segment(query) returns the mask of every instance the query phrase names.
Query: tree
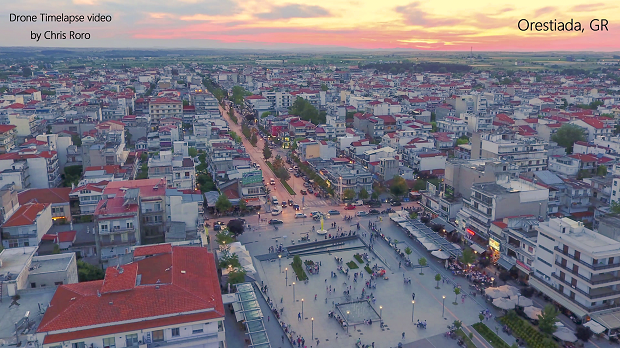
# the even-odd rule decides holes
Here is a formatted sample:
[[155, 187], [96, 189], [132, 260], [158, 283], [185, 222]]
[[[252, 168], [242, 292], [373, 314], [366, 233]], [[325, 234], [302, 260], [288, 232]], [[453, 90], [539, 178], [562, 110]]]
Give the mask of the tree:
[[102, 280], [105, 276], [105, 272], [100, 268], [96, 266], [87, 263], [81, 260], [77, 261], [78, 274], [78, 278], [79, 282], [82, 282], [96, 280]]
[[469, 142], [469, 138], [466, 136], [461, 136], [461, 137], [457, 139], [457, 145], [468, 144]]
[[439, 286], [439, 280], [440, 282], [442, 278], [440, 274], [438, 272], [435, 276], [435, 279], [437, 283], [436, 285], [436, 289], [437, 289], [441, 288]]
[[215, 204], [216, 209], [220, 212], [226, 212], [231, 209], [232, 205], [227, 196], [223, 194], [221, 194], [218, 198]]
[[239, 260], [238, 255], [233, 253], [232, 255], [228, 250], [224, 250], [222, 254], [222, 257], [219, 258], [219, 267], [222, 268], [226, 268], [230, 266], [235, 267], [239, 267], [241, 266]]
[[229, 271], [228, 276], [228, 284], [232, 285], [241, 283], [245, 282], [246, 275], [246, 271], [242, 268], [240, 267], [236, 267], [238, 268], [233, 268]]
[[328, 86], [325, 84], [321, 84], [321, 89], [322, 91], [326, 91], [328, 90]]
[[257, 135], [256, 133], [253, 133], [250, 139], [250, 143], [254, 146], [256, 146], [257, 142], [258, 142]]
[[412, 189], [415, 191], [421, 191], [426, 190], [426, 181], [421, 179], [417, 179], [414, 184]]
[[221, 231], [216, 234], [216, 239], [217, 243], [221, 245], [230, 244], [234, 242], [234, 238], [233, 237], [229, 232], [230, 231], [224, 230], [226, 231]]
[[584, 179], [585, 178], [590, 178], [592, 176], [589, 170], [582, 169], [584, 170], [579, 170], [577, 174], [577, 179], [580, 180]]
[[71, 136], [71, 138], [73, 145], [78, 146], [76, 147], [81, 147], [82, 142], [81, 139], [80, 135], [76, 134], [75, 134]]
[[604, 165], [599, 165], [597, 168], [597, 175], [600, 176], [606, 176], [608, 171], [606, 166]]
[[414, 219], [413, 220], [417, 219], [418, 215], [416, 212], [411, 212], [409, 215], [410, 219]]
[[390, 190], [393, 195], [397, 197], [399, 197], [407, 193], [408, 191], [408, 186], [404, 178], [395, 175], [390, 186]]
[[354, 198], [355, 196], [355, 191], [352, 189], [347, 189], [343, 191], [343, 199], [346, 200], [350, 200]]
[[358, 197], [363, 200], [365, 200], [369, 198], [369, 194], [367, 190], [364, 188], [362, 188], [358, 194]]
[[188, 155], [193, 158], [195, 158], [198, 154], [198, 152], [196, 148], [194, 147], [189, 147], [188, 151]]
[[263, 155], [266, 161], [267, 160], [272, 157], [272, 153], [267, 143], [268, 142], [264, 142], [263, 153]]
[[455, 320], [453, 323], [454, 326], [457, 330], [461, 328], [462, 326], [462, 322], [458, 320]]
[[412, 249], [408, 246], [407, 246], [404, 251], [406, 253], [404, 254], [410, 255], [412, 253]]
[[469, 265], [474, 263], [476, 259], [476, 258], [472, 249], [471, 248], [467, 248], [465, 249], [464, 249], [460, 258], [460, 261], [464, 264]]
[[566, 148], [567, 153], [572, 154], [573, 144], [577, 141], [585, 141], [585, 130], [577, 125], [565, 123], [558, 130], [551, 138], [552, 142], [553, 141], [559, 144], [558, 145]]
[[53, 251], [52, 253], [55, 254], [60, 254], [61, 252], [60, 248], [58, 244], [54, 244]]
[[480, 313], [478, 317], [480, 322], [482, 323], [485, 317], [484, 314]]
[[461, 292], [461, 289], [459, 287], [455, 287], [453, 291], [454, 291], [455, 295], [455, 302], [452, 304], [458, 305], [458, 301], [457, 300], [458, 296]]
[[610, 210], [612, 214], [620, 214], [620, 203], [617, 202], [619, 201], [612, 201], [610, 206]]
[[269, 116], [270, 114], [270, 112], [268, 111], [266, 111], [261, 114], [261, 118], [265, 118]]
[[587, 342], [592, 337], [594, 333], [592, 331], [589, 327], [585, 327], [581, 325], [579, 325], [576, 329], [576, 334], [575, 332], [576, 337], [584, 342]]
[[423, 268], [427, 266], [427, 259], [423, 257], [422, 257], [418, 259], [418, 263], [420, 267], [420, 275], [423, 275]]
[[377, 192], [373, 191], [371, 195], [371, 199], [376, 200], [379, 198], [379, 194]]
[[538, 316], [539, 322], [539, 327], [540, 331], [545, 332], [543, 333], [551, 334], [557, 330], [556, 322], [558, 321], [557, 317], [559, 313], [558, 309], [552, 304], [547, 304]]
[[247, 209], [247, 203], [245, 199], [240, 199], [239, 204], [239, 208], [241, 212], [245, 212]]
[[230, 220], [227, 225], [228, 229], [232, 234], [235, 238], [242, 234], [244, 231], [245, 227], [245, 223], [243, 220], [239, 219], [233, 219], [235, 220]]

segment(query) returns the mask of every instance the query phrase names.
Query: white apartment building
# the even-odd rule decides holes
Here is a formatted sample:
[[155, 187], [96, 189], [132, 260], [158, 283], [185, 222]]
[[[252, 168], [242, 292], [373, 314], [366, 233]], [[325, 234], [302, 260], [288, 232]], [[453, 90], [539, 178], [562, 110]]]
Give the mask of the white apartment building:
[[620, 242], [584, 227], [582, 222], [578, 222], [567, 218], [555, 219], [539, 223], [536, 253], [535, 271], [530, 281], [531, 285], [551, 298], [573, 313], [577, 317], [581, 318], [588, 316], [604, 325], [612, 321], [600, 320], [607, 316], [620, 314], [618, 310], [612, 313], [608, 310], [620, 305]]
[[169, 187], [180, 189], [194, 189], [196, 183], [195, 164], [191, 158], [180, 155], [173, 155], [172, 151], [161, 151], [158, 158], [153, 157], [148, 159], [149, 178], [166, 178]]
[[217, 274], [214, 256], [204, 248], [189, 246], [173, 246], [169, 243], [134, 248], [133, 263], [107, 268], [104, 280], [62, 285], [58, 288], [34, 335], [42, 348], [86, 348], [170, 347], [175, 348], [225, 348], [224, 309]]
[[497, 158], [510, 161], [516, 164], [520, 167], [522, 172], [528, 172], [544, 170], [547, 168], [547, 155], [546, 144], [540, 140], [535, 138], [518, 138], [515, 134], [510, 131], [499, 131], [485, 134], [476, 133], [472, 136], [471, 141], [472, 148], [471, 155], [471, 159], [490, 158]]
[[158, 123], [160, 119], [171, 117], [182, 117], [183, 112], [183, 108], [182, 101], [166, 98], [157, 98], [149, 102], [149, 113], [151, 118], [151, 122]]
[[464, 120], [454, 117], [449, 116], [437, 122], [437, 125], [439, 132], [445, 132], [454, 133], [457, 138], [459, 138], [462, 136], [467, 135], [468, 131], [468, 125]]
[[488, 132], [494, 130], [493, 121], [493, 116], [484, 114], [479, 115], [472, 113], [460, 113], [460, 119], [464, 121], [467, 125], [467, 130], [470, 135], [477, 132]]

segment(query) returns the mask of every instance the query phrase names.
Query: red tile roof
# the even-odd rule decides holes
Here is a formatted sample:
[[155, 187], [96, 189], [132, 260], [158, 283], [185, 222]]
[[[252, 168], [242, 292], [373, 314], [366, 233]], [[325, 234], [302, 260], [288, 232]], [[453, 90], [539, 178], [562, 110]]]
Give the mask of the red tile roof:
[[77, 234], [77, 231], [73, 230], [69, 231], [58, 232], [58, 242], [74, 242]]
[[14, 125], [0, 125], [0, 133], [4, 133], [12, 130], [16, 128], [16, 126]]
[[[160, 326], [225, 317], [214, 256], [203, 247], [173, 246], [172, 253], [148, 258], [137, 262], [121, 266], [122, 271], [114, 267], [108, 267], [104, 281], [94, 281], [63, 285], [58, 288], [36, 332], [51, 332], [69, 329], [68, 333], [46, 335], [45, 344], [70, 339], [83, 338], [144, 329]], [[190, 315], [180, 315], [186, 312], [203, 312]], [[135, 282], [139, 275], [141, 282]]]
[[20, 204], [23, 205], [29, 202], [44, 203], [58, 204], [65, 203], [69, 203], [69, 195], [72, 189], [69, 187], [63, 187], [61, 188], [31, 189], [28, 189], [19, 193], [18, 198]]
[[27, 203], [22, 205], [3, 225], [3, 227], [11, 227], [31, 225], [34, 224], [39, 213], [49, 206], [49, 204], [39, 203]]
[[172, 253], [172, 246], [169, 244], [160, 244], [156, 245], [143, 246], [135, 248], [134, 253], [133, 252], [134, 257], [138, 257], [151, 255], [166, 254]]

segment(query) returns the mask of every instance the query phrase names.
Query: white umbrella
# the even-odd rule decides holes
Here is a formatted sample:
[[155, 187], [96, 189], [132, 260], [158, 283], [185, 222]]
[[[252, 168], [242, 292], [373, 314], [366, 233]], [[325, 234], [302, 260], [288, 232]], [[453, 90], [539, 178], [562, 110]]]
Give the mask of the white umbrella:
[[497, 307], [505, 310], [514, 309], [515, 305], [515, 302], [507, 298], [495, 298], [492, 303]]
[[519, 295], [519, 289], [513, 286], [507, 285], [503, 285], [498, 287], [499, 290], [503, 291], [509, 295], [507, 296], [512, 296]]
[[449, 255], [445, 252], [440, 250], [436, 250], [436, 251], [431, 252], [432, 255], [440, 259], [444, 260], [449, 258]]
[[488, 288], [486, 289], [485, 290], [485, 294], [490, 297], [495, 299], [498, 298], [507, 297], [509, 296], [506, 292], [501, 290], [497, 288]]
[[538, 315], [542, 314], [541, 313], [541, 309], [536, 307], [530, 306], [524, 308], [524, 312], [529, 318], [534, 320], [538, 320]]
[[599, 334], [605, 331], [606, 329], [606, 328], [597, 322], [592, 320], [584, 324], [585, 327], [589, 327], [595, 334]]
[[533, 301], [530, 299], [524, 296], [517, 295], [513, 295], [509, 297], [511, 298], [510, 299], [514, 301], [518, 306], [525, 307], [533, 306]]
[[575, 342], [577, 341], [577, 337], [575, 335], [573, 331], [565, 327], [561, 327], [557, 329], [557, 331], [552, 335], [563, 341], [570, 342]]

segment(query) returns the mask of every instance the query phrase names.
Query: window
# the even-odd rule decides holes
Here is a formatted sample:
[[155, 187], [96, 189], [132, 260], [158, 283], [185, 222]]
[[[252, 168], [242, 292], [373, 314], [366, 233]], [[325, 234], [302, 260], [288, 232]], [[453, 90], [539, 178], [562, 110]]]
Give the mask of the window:
[[203, 324], [200, 324], [196, 325], [192, 325], [192, 334], [202, 333], [203, 331]]
[[172, 328], [172, 337], [179, 337], [180, 335], [180, 329], [178, 328]]
[[164, 339], [164, 334], [163, 330], [154, 330], [156, 331], [152, 331], [152, 338], [153, 342], [163, 341]]
[[85, 343], [83, 342], [75, 342], [77, 343], [72, 343], [72, 348], [85, 348]]
[[126, 346], [130, 347], [131, 346], [138, 345], [138, 335], [136, 334], [128, 334], [130, 335], [126, 335]]
[[59, 282], [54, 282], [54, 285], [57, 286], [63, 285], [63, 282], [61, 281]]
[[103, 341], [103, 348], [115, 348], [115, 337], [111, 337], [107, 338], [104, 338]]

